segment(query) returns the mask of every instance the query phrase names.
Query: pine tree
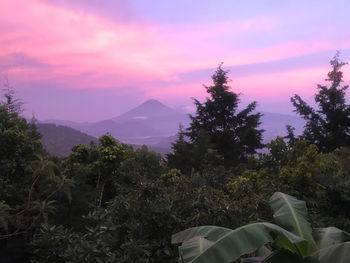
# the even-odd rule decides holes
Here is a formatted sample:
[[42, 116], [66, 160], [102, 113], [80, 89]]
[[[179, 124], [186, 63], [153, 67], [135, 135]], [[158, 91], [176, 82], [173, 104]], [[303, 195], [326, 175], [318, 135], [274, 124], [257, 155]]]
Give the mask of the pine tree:
[[314, 98], [317, 108], [315, 109], [309, 105], [297, 94], [292, 97], [291, 100], [295, 108], [295, 112], [306, 120], [306, 124], [303, 133], [299, 138], [311, 144], [316, 144], [321, 151], [325, 152], [329, 152], [341, 146], [350, 145], [350, 105], [346, 104], [345, 97], [349, 85], [341, 86], [341, 82], [343, 82], [343, 73], [340, 69], [348, 63], [340, 61], [339, 53], [338, 51], [330, 62], [332, 69], [328, 74], [328, 78], [325, 80], [330, 82], [330, 86], [320, 85], [317, 86], [318, 92]]
[[[221, 163], [226, 166], [232, 166], [238, 164], [239, 162], [246, 161], [248, 156], [257, 152], [255, 151], [263, 146], [261, 142], [263, 130], [257, 129], [260, 124], [261, 113], [254, 113], [257, 103], [255, 102], [250, 103], [244, 110], [238, 112], [239, 99], [239, 95], [230, 91], [229, 80], [227, 74], [229, 72], [222, 69], [221, 63], [212, 77], [213, 82], [213, 86], [205, 86], [207, 92], [210, 96], [203, 104], [196, 99], [194, 101], [197, 109], [195, 115], [190, 117], [191, 121], [190, 126], [184, 133], [189, 145], [193, 152], [201, 158], [192, 157], [199, 162], [210, 162]], [[171, 157], [173, 161], [179, 153], [177, 152], [178, 144], [184, 144], [184, 138], [182, 137], [179, 141], [173, 145], [174, 155]]]

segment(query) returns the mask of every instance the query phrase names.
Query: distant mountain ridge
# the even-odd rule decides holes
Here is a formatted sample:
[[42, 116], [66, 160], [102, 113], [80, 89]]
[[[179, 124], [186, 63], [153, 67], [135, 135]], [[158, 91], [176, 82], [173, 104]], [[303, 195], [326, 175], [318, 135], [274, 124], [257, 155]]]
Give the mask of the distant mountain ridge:
[[134, 143], [134, 140], [140, 141], [153, 137], [166, 138], [174, 135], [177, 133], [180, 123], [185, 126], [189, 124], [189, 119], [187, 115], [180, 112], [165, 105], [157, 100], [151, 99], [132, 109], [125, 113], [110, 119], [91, 123], [82, 123], [63, 120], [52, 120], [41, 121], [41, 123], [53, 123], [70, 127], [95, 137], [99, 137], [103, 134], [108, 132], [115, 137], [124, 142], [130, 143]]
[[300, 134], [302, 133], [305, 122], [303, 119], [298, 116], [294, 116], [285, 114], [265, 112], [261, 112], [263, 115], [261, 119], [261, 123], [260, 127], [265, 130], [264, 134], [263, 135], [263, 140], [265, 144], [278, 136], [282, 136], [286, 135], [286, 125], [290, 125], [295, 128], [295, 134]]
[[39, 132], [42, 136], [41, 141], [47, 151], [51, 154], [60, 157], [64, 157], [69, 155], [73, 147], [78, 144], [88, 144], [93, 143], [97, 144], [98, 142], [97, 138], [83, 133], [70, 127], [58, 125], [51, 123], [37, 123], [37, 127]]
[[171, 116], [182, 116], [183, 114], [165, 105], [157, 100], [153, 99], [150, 99], [138, 106], [130, 110], [125, 113], [111, 119], [114, 121], [119, 122], [125, 120], [136, 119], [147, 120], [145, 119], [159, 118]]
[[[157, 147], [170, 151], [171, 143], [175, 141], [179, 126], [181, 123], [184, 127], [188, 127], [190, 120], [187, 114], [175, 110], [154, 99], [146, 101], [138, 106], [120, 115], [110, 119], [89, 123], [83, 123], [61, 120], [48, 120], [40, 123], [54, 123], [58, 125], [64, 125], [80, 131], [94, 137], [98, 137], [108, 132], [123, 143], [140, 145], [144, 144], [148, 146]], [[277, 136], [282, 136], [286, 135], [286, 125], [290, 125], [296, 128], [296, 134], [300, 134], [304, 125], [304, 121], [297, 116], [276, 113], [262, 112], [261, 124], [260, 128], [265, 130], [263, 137], [264, 144]]]
[[[40, 134], [42, 135], [41, 141], [47, 151], [51, 154], [58, 157], [64, 157], [68, 156], [71, 152], [72, 148], [76, 145], [81, 144], [86, 144], [88, 145], [92, 143], [98, 146], [98, 139], [94, 137], [81, 132], [70, 127], [59, 125], [52, 123], [37, 123], [36, 125]], [[165, 147], [161, 147], [165, 145], [160, 145], [148, 146], [149, 150], [156, 151], [164, 156], [169, 152], [169, 148], [166, 143]], [[138, 145], [132, 144], [130, 145], [135, 149], [141, 148], [142, 144]]]

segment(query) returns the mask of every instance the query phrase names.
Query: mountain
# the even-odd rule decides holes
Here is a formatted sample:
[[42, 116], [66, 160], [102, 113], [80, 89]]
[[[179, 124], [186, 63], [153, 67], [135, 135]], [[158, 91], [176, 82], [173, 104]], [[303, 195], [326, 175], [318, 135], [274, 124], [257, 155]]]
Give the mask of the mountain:
[[[59, 125], [65, 125], [94, 137], [98, 137], [108, 132], [123, 143], [135, 145], [141, 145], [145, 144], [149, 147], [160, 149], [163, 153], [171, 150], [171, 143], [175, 141], [179, 126], [181, 123], [184, 127], [188, 127], [190, 120], [187, 114], [171, 108], [156, 100], [152, 99], [147, 101], [125, 113], [108, 120], [104, 120], [91, 123], [85, 123], [57, 120], [47, 120], [42, 123], [50, 122]], [[266, 112], [262, 112], [261, 124], [260, 128], [265, 130], [263, 137], [263, 142], [266, 143], [278, 136], [282, 136], [286, 135], [286, 125], [290, 125], [296, 128], [295, 133], [300, 134], [305, 123], [304, 120], [297, 116]]]
[[103, 134], [108, 132], [120, 140], [125, 140], [137, 138], [160, 137], [166, 137], [174, 135], [178, 130], [180, 122], [185, 126], [189, 124], [189, 119], [187, 115], [179, 112], [167, 106], [156, 100], [148, 100], [137, 107], [121, 115], [108, 120], [105, 120], [92, 123], [83, 123], [59, 120], [45, 120], [40, 123], [55, 123], [55, 124], [68, 126], [93, 136], [98, 137]]
[[284, 114], [265, 112], [261, 112], [263, 115], [261, 119], [261, 125], [260, 127], [265, 130], [265, 131], [263, 135], [263, 140], [265, 144], [278, 136], [284, 136], [287, 134], [286, 129], [286, 125], [290, 125], [295, 128], [295, 134], [298, 135], [302, 133], [305, 122], [303, 119], [298, 116], [295, 116]]
[[120, 121], [133, 119], [146, 120], [171, 116], [182, 116], [183, 114], [163, 104], [157, 100], [153, 99], [150, 99], [138, 106], [123, 114], [112, 119], [114, 121], [120, 122]]
[[76, 128], [90, 135], [98, 137], [108, 132], [113, 136], [120, 139], [124, 138], [133, 137], [137, 137], [154, 136], [159, 135], [158, 131], [145, 122], [137, 120], [126, 120], [122, 122], [116, 122], [112, 120], [106, 120], [98, 122], [87, 125], [76, 126]]
[[[51, 154], [55, 156], [61, 157], [65, 157], [69, 155], [73, 146], [80, 144], [90, 144], [91, 142], [97, 145], [98, 143], [98, 139], [94, 137], [81, 132], [72, 128], [52, 123], [37, 123], [38, 130], [42, 136], [41, 141], [47, 151]], [[149, 150], [157, 152], [165, 156], [169, 151], [170, 147], [166, 144], [164, 145], [160, 145], [148, 146]], [[126, 143], [129, 144], [135, 149], [141, 148], [142, 144], [138, 144]]]
[[[182, 113], [167, 106], [156, 100], [152, 99], [147, 101], [133, 109], [123, 114], [112, 119], [114, 121], [118, 123], [124, 124], [128, 122], [134, 121], [138, 121], [139, 123], [148, 127], [152, 127], [155, 131], [151, 136], [155, 136], [166, 137], [174, 135], [178, 130], [180, 123], [186, 127], [189, 123], [189, 119], [187, 115]], [[147, 137], [151, 135], [145, 133], [143, 137]], [[123, 138], [127, 139], [134, 136], [128, 136]]]
[[81, 132], [69, 127], [54, 124], [44, 123], [37, 123], [38, 130], [42, 136], [41, 141], [48, 152], [53, 155], [61, 157], [67, 156], [70, 154], [71, 150], [75, 145], [80, 144], [89, 144], [92, 142], [96, 144], [98, 142], [96, 138]]

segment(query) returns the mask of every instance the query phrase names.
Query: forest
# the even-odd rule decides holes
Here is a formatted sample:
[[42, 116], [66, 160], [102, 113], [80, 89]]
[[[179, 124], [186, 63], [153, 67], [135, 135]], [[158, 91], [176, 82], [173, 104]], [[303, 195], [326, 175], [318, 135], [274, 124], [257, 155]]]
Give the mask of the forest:
[[194, 99], [196, 113], [190, 116], [190, 127], [180, 127], [177, 140], [172, 146], [172, 152], [165, 157], [144, 147], [136, 150], [106, 133], [95, 143], [75, 145], [68, 157], [60, 158], [49, 154], [43, 147], [35, 120], [29, 121], [22, 116], [22, 105], [11, 88], [7, 89], [0, 107], [0, 262], [135, 262], [139, 263], [158, 262], [200, 263], [211, 262], [295, 262], [346, 262], [350, 256], [350, 108], [345, 99], [348, 86], [344, 85], [342, 67], [346, 65], [337, 54], [330, 62], [331, 69], [326, 77], [327, 85], [317, 85], [312, 106], [296, 93], [290, 100], [297, 114], [305, 120], [304, 132], [296, 135], [292, 126], [286, 126], [287, 135], [278, 137], [264, 145], [262, 141], [264, 132], [260, 127], [262, 114], [256, 110], [257, 102], [252, 102], [242, 109], [239, 95], [231, 90], [228, 73], [221, 63], [212, 76], [212, 85], [205, 87], [208, 97], [204, 102]]

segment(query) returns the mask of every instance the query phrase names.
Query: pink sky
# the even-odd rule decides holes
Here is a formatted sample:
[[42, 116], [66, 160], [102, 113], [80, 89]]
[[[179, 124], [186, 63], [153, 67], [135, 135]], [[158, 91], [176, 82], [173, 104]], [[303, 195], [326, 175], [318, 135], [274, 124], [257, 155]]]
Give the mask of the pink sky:
[[[243, 101], [258, 100], [261, 110], [280, 112], [291, 112], [289, 99], [295, 92], [310, 100], [315, 92], [317, 83], [323, 83], [329, 68], [328, 62], [337, 50], [342, 50], [342, 60], [350, 61], [350, 35], [346, 33], [350, 25], [345, 10], [350, 10], [350, 4], [345, 1], [334, 1], [332, 5], [317, 1], [317, 6], [301, 1], [286, 1], [285, 5], [274, 4], [270, 1], [252, 1], [246, 4], [223, 1], [223, 6], [211, 6], [210, 0], [190, 3], [184, 0], [165, 4], [159, 0], [151, 3], [142, 0], [126, 1], [102, 0], [97, 6], [96, 1], [1, 0], [0, 8], [0, 76], [8, 78], [26, 104], [29, 115], [34, 114], [40, 119], [53, 118], [86, 121], [98, 120], [115, 116], [147, 99], [153, 98], [158, 99], [173, 107], [191, 106], [190, 97], [205, 98], [205, 91], [202, 84], [210, 85], [210, 77], [218, 63], [224, 61], [224, 67], [230, 70], [233, 91], [243, 93]], [[350, 83], [350, 66], [344, 69], [345, 82]], [[262, 2], [270, 3], [269, 9]]]

